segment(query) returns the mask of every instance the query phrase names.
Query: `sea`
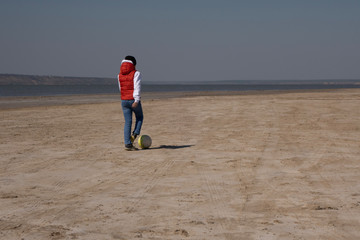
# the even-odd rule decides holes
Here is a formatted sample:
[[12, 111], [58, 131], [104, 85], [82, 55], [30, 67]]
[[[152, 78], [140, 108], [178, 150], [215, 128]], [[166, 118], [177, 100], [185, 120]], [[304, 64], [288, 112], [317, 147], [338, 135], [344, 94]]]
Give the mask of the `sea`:
[[[330, 89], [353, 88], [360, 88], [360, 80], [344, 81], [337, 81], [258, 81], [241, 81], [190, 83], [146, 83], [142, 85], [142, 92], [192, 92], [215, 91], [256, 91], [279, 90], [307, 90]], [[120, 92], [117, 84], [107, 84], [105, 85], [93, 84], [91, 85], [0, 85], [0, 97], [38, 96], [62, 96], [71, 95], [94, 94], [116, 94]]]

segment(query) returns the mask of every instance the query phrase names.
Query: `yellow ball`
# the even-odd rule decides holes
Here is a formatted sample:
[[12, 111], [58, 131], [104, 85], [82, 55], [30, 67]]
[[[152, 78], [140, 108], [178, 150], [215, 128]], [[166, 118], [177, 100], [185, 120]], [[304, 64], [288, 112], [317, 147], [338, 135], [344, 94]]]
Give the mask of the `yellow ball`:
[[145, 149], [149, 148], [151, 146], [152, 142], [152, 140], [150, 136], [146, 135], [141, 135], [143, 136], [140, 136], [138, 140], [138, 145], [139, 143], [140, 148]]

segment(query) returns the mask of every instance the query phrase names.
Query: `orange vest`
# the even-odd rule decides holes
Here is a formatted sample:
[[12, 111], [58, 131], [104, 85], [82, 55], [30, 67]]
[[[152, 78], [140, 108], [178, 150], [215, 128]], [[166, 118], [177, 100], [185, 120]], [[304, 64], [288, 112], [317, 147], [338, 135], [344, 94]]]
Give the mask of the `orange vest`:
[[124, 62], [121, 64], [120, 71], [118, 77], [120, 84], [121, 100], [134, 100], [133, 94], [134, 90], [134, 76], [136, 71], [135, 67], [132, 63], [128, 62]]

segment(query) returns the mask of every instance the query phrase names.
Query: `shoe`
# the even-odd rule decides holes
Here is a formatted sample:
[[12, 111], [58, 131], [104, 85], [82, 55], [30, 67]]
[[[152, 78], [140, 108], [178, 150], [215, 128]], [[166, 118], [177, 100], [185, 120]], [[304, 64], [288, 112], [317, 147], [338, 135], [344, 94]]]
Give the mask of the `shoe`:
[[133, 134], [130, 138], [130, 140], [133, 144], [134, 143], [136, 138], [137, 138], [138, 135], [137, 134]]
[[134, 144], [127, 144], [126, 143], [125, 148], [126, 151], [130, 151], [139, 150], [137, 148], [132, 145]]

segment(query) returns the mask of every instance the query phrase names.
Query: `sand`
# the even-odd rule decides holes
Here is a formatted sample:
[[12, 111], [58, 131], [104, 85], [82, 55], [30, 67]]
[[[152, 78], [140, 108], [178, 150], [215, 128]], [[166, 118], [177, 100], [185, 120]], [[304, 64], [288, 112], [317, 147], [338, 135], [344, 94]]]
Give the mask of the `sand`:
[[61, 98], [53, 98], [53, 103], [37, 107], [18, 104], [0, 109], [0, 239], [207, 239], [360, 239], [360, 90], [340, 90], [274, 94], [253, 94], [221, 96], [192, 96], [175, 98], [147, 99], [142, 102], [145, 117], [142, 133], [152, 136], [153, 144], [152, 149], [129, 152], [123, 150], [123, 118], [119, 100], [100, 101], [87, 104], [83, 101], [68, 102]]

